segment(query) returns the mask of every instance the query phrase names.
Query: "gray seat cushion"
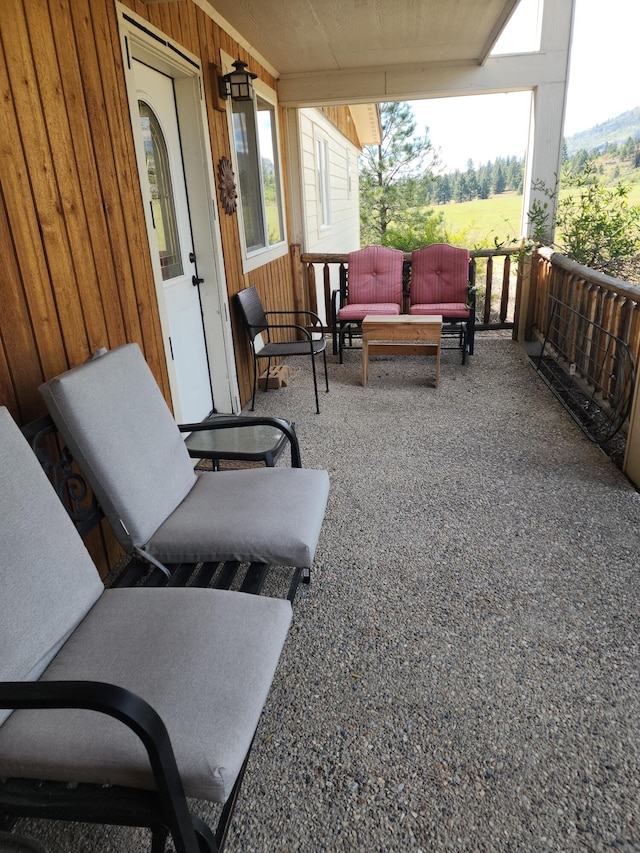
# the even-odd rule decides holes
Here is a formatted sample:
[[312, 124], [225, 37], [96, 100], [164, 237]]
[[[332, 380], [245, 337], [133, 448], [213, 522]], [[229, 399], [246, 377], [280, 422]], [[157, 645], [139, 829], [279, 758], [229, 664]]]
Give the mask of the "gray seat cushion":
[[149, 368], [137, 344], [127, 344], [89, 360], [54, 378], [39, 388], [56, 425], [89, 482], [121, 543], [126, 549], [143, 544], [193, 487], [196, 479], [184, 441]]
[[[91, 558], [68, 515], [27, 442], [5, 408], [0, 406], [0, 453], [2, 460], [0, 483], [1, 556], [0, 567], [0, 681], [37, 679], [68, 636], [82, 620], [104, 590]], [[10, 713], [0, 710], [0, 723]]]
[[[217, 590], [136, 588], [107, 590], [45, 671], [43, 680], [97, 680], [122, 686], [142, 696], [158, 711], [168, 729], [187, 796], [223, 802], [229, 795], [251, 743], [291, 620], [290, 601]], [[146, 754], [138, 739], [121, 723], [93, 711], [65, 710], [15, 711], [0, 729], [0, 775], [122, 785], [144, 788], [154, 787]]]
[[326, 471], [290, 468], [260, 468], [245, 470], [201, 473], [195, 486], [167, 520], [160, 526], [146, 546], [146, 550], [159, 560], [166, 563], [227, 560], [254, 561], [302, 567], [311, 567], [321, 528], [329, 490], [329, 478]]

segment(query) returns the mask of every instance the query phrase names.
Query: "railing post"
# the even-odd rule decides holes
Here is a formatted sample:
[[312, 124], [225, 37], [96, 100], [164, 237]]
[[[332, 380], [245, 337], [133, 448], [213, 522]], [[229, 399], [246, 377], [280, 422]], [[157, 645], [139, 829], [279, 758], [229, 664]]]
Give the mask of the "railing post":
[[526, 254], [523, 247], [518, 258], [518, 265], [516, 295], [516, 300], [514, 312], [514, 322], [513, 339], [522, 345], [528, 338], [528, 325], [530, 313], [530, 301], [532, 293], [532, 279], [531, 274], [533, 262], [533, 256]]
[[325, 319], [325, 327], [328, 329], [331, 325], [331, 280], [330, 275], [331, 271], [328, 263], [325, 263], [323, 269], [323, 283], [324, 297]]
[[504, 257], [500, 308], [500, 313], [499, 318], [501, 323], [505, 322], [507, 318], [509, 296], [510, 282], [511, 256], [508, 255]]
[[483, 322], [488, 325], [490, 321], [492, 296], [493, 274], [493, 257], [489, 256], [487, 259], [485, 286], [485, 298]]
[[640, 489], [640, 393], [639, 388], [640, 384], [636, 375], [636, 382], [632, 407], [629, 422], [623, 466], [623, 472], [636, 487]]
[[315, 268], [311, 263], [305, 266], [306, 278], [306, 285], [307, 283], [306, 293], [308, 309], [317, 314], [317, 293], [316, 286], [317, 288]]
[[299, 311], [306, 310], [307, 302], [307, 295], [305, 292], [304, 281], [305, 279], [303, 266], [301, 258], [301, 248], [300, 244], [292, 244], [290, 247], [290, 256], [292, 269], [292, 273], [294, 305], [295, 309]]

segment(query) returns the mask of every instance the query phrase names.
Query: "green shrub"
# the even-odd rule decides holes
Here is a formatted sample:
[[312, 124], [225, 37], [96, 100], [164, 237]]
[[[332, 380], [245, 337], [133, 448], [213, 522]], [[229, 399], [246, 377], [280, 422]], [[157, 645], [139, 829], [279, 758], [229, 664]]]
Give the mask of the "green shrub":
[[[630, 205], [628, 199], [631, 186], [621, 181], [611, 186], [605, 185], [599, 176], [595, 163], [587, 162], [578, 170], [568, 172], [563, 179], [563, 187], [569, 188], [570, 192], [558, 200], [555, 219], [555, 248], [576, 262], [611, 275], [616, 275], [624, 261], [637, 254], [640, 247], [640, 205]], [[540, 243], [550, 243], [549, 237], [552, 227], [549, 202], [557, 198], [557, 189], [551, 190], [542, 183], [534, 187], [548, 200], [534, 199], [528, 214], [533, 240]]]
[[415, 213], [412, 217], [411, 212], [407, 212], [407, 220], [398, 226], [391, 222], [382, 238], [383, 245], [409, 252], [427, 245], [446, 241], [447, 236], [445, 228], [443, 212], [436, 213], [431, 210]]

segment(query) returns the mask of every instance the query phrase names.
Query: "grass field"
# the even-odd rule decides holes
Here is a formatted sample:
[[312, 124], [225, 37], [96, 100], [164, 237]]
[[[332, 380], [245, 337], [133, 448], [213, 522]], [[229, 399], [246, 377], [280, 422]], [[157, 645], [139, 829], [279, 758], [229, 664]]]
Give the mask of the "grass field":
[[[520, 235], [520, 223], [522, 214], [523, 196], [512, 193], [504, 193], [485, 200], [479, 199], [473, 201], [437, 206], [433, 208], [437, 213], [443, 212], [445, 220], [445, 226], [452, 242], [466, 245], [472, 248], [486, 246], [494, 246], [494, 238], [500, 243], [506, 243]], [[640, 183], [633, 183], [628, 199], [630, 204], [640, 204]]]
[[435, 212], [444, 214], [445, 226], [452, 242], [465, 244], [470, 247], [493, 245], [495, 237], [501, 244], [519, 236], [523, 197], [514, 193], [504, 193], [487, 199], [478, 199], [468, 202], [454, 203], [435, 207]]

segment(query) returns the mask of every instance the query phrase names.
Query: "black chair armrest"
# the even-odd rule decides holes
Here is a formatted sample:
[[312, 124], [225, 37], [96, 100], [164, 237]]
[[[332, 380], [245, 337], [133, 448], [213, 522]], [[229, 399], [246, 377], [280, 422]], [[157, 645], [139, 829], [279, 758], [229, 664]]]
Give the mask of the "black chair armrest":
[[339, 283], [340, 303], [340, 307], [343, 307], [348, 302], [348, 266], [341, 266], [339, 272]]
[[339, 309], [343, 307], [346, 303], [346, 299], [344, 291], [340, 288], [337, 288], [332, 291], [331, 297], [332, 309], [332, 314], [335, 321], [337, 321], [337, 317]]
[[163, 811], [166, 816], [177, 850], [181, 853], [199, 853], [200, 848], [195, 833], [170, 739], [164, 723], [152, 706], [136, 694], [115, 685], [92, 681], [76, 681], [60, 682], [0, 682], [0, 707], [14, 709], [35, 709], [78, 708], [96, 711], [116, 718], [134, 732], [142, 742], [147, 752]]
[[274, 329], [290, 329], [302, 332], [307, 340], [311, 345], [314, 339], [308, 328], [295, 324], [270, 324], [265, 328], [270, 341], [270, 332]]
[[[338, 289], [333, 289], [331, 296], [331, 319], [332, 341], [332, 346], [333, 354], [336, 355], [338, 351], [337, 333], [338, 321], [338, 315], [339, 307], [342, 307], [342, 288]], [[340, 303], [338, 306], [338, 299]]]
[[476, 294], [477, 290], [476, 285], [476, 266], [475, 259], [471, 258], [469, 264], [469, 273], [467, 286], [468, 290], [467, 304], [471, 311], [473, 316], [475, 315], [476, 303]]
[[314, 319], [314, 324], [322, 326], [322, 321], [317, 313], [308, 310], [304, 310], [300, 310], [288, 311], [266, 311], [264, 316], [275, 315], [296, 315], [309, 316]]
[[258, 426], [261, 425], [274, 427], [284, 433], [288, 440], [291, 448], [291, 467], [301, 468], [301, 457], [298, 437], [292, 425], [283, 419], [266, 416], [239, 416], [231, 415], [227, 418], [217, 417], [212, 421], [204, 421], [196, 423], [178, 425], [179, 432], [189, 432]]

